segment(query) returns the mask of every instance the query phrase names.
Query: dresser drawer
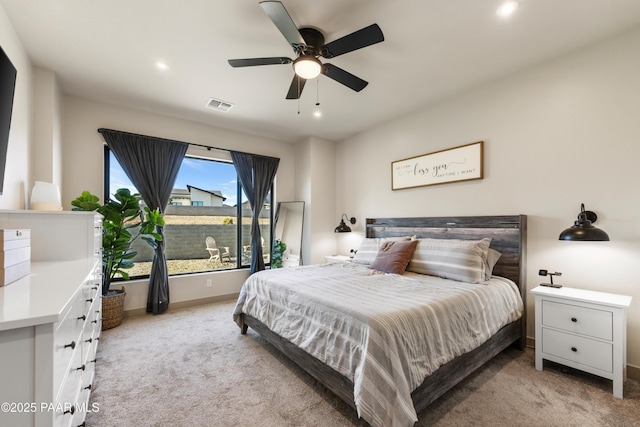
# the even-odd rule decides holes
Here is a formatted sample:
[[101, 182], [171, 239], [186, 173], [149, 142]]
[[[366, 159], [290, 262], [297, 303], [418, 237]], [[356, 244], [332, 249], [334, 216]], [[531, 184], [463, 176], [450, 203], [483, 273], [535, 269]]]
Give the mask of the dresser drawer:
[[66, 377], [69, 370], [69, 366], [75, 353], [81, 354], [81, 348], [82, 330], [84, 323], [81, 298], [82, 294], [79, 291], [68, 305], [62, 319], [56, 326], [54, 334], [54, 351], [53, 358], [54, 362], [53, 383], [54, 396], [58, 392]]
[[542, 302], [542, 324], [544, 325], [571, 332], [602, 339], [609, 340], [613, 340], [613, 313], [609, 311], [577, 306], [569, 304], [559, 303], [546, 300]]
[[54, 426], [68, 426], [74, 414], [77, 409], [77, 402], [82, 381], [82, 377], [85, 370], [81, 361], [81, 352], [78, 348], [74, 353], [67, 371], [66, 377], [56, 401], [55, 406], [56, 411], [54, 421]]
[[554, 330], [543, 328], [542, 333], [542, 352], [546, 354], [558, 357], [607, 372], [613, 372], [613, 345], [609, 343], [599, 341]]

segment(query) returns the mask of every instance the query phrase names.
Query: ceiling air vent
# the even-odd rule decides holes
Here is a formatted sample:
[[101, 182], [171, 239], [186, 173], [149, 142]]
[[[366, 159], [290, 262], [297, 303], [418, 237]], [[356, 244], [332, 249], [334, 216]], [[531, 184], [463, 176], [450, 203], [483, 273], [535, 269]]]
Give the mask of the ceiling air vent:
[[207, 103], [206, 106], [208, 108], [223, 112], [228, 112], [233, 106], [233, 104], [220, 100], [212, 98], [210, 98]]

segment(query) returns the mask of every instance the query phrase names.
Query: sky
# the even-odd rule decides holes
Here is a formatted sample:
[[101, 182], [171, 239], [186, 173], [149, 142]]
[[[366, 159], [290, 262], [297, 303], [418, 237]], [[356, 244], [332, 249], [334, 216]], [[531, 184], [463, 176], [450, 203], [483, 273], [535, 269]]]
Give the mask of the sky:
[[[233, 164], [214, 161], [191, 158], [185, 158], [178, 174], [174, 188], [186, 190], [189, 185], [205, 190], [215, 191], [219, 190], [226, 199], [224, 205], [235, 206], [237, 203], [237, 175]], [[133, 191], [136, 191], [133, 185], [124, 172], [112, 153], [110, 153], [110, 190], [112, 194], [119, 188], [128, 188]]]

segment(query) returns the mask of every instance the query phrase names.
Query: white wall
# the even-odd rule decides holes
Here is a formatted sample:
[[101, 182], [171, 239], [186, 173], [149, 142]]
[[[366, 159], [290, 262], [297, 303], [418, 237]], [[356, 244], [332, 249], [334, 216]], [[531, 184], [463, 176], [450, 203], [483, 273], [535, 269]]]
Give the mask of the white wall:
[[337, 224], [335, 212], [335, 203], [334, 190], [336, 186], [335, 161], [336, 150], [334, 142], [315, 137], [310, 137], [296, 144], [296, 190], [297, 200], [306, 201], [305, 206], [303, 228], [303, 243], [302, 247], [303, 265], [315, 264], [324, 262], [324, 256], [334, 254], [336, 250], [336, 241], [333, 231]]
[[[527, 286], [530, 290], [544, 280], [536, 274], [540, 268], [563, 272], [560, 284], [579, 288], [631, 295], [634, 299], [628, 315], [629, 364], [640, 367], [640, 227], [640, 201], [637, 188], [640, 178], [640, 85], [637, 80], [640, 75], [640, 31], [636, 31], [574, 54], [479, 88], [437, 105], [382, 125], [337, 144], [337, 213], [345, 212], [358, 218], [354, 233], [346, 240], [337, 242], [341, 253], [346, 253], [363, 237], [365, 217], [527, 214], [528, 220]], [[390, 162], [472, 142], [485, 140], [485, 176], [482, 180], [395, 191], [390, 190]], [[600, 216], [596, 225], [609, 233], [612, 242], [560, 242], [557, 235], [577, 218], [581, 202]], [[529, 296], [527, 319], [528, 335], [534, 337], [533, 297]]]
[[0, 197], [0, 209], [24, 209], [27, 198], [27, 192], [32, 188], [32, 182], [30, 178], [30, 159], [32, 151], [31, 142], [32, 68], [25, 50], [6, 14], [4, 8], [0, 4], [0, 45], [12, 62], [17, 71], [17, 75], [11, 126], [10, 131], [6, 167], [5, 171], [3, 193]]
[[[85, 189], [99, 196], [103, 195], [103, 137], [97, 132], [97, 128], [108, 128], [187, 142], [272, 156], [281, 158], [275, 190], [279, 200], [294, 200], [295, 155], [291, 144], [274, 140], [208, 126], [202, 124], [132, 109], [124, 108], [66, 95], [63, 99], [63, 175], [61, 191], [64, 210], [70, 209], [70, 202]], [[171, 303], [210, 298], [237, 293], [248, 274], [248, 269], [197, 274], [170, 278]], [[146, 307], [147, 281], [126, 282], [127, 294], [125, 301], [125, 310], [136, 310]], [[206, 287], [207, 279], [212, 279], [212, 287]]]
[[56, 76], [52, 71], [41, 68], [33, 67], [33, 89], [37, 102], [33, 102], [33, 146], [35, 155], [31, 157], [32, 175], [32, 180], [50, 182], [61, 185], [62, 168], [61, 147], [61, 110], [62, 94]]

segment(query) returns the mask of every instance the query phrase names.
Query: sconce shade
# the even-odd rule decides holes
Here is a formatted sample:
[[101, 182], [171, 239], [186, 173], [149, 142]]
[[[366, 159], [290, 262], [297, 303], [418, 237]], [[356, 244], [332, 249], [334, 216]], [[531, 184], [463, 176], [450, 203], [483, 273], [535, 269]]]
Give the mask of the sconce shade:
[[581, 211], [573, 226], [562, 231], [559, 237], [559, 240], [573, 241], [609, 241], [610, 239], [606, 232], [592, 225], [597, 219], [597, 215], [593, 212], [589, 211], [585, 211], [584, 204], [581, 204]]
[[[345, 223], [343, 218], [346, 218], [346, 214], [343, 214], [341, 218], [340, 224], [334, 229], [334, 232], [337, 233], [350, 232], [352, 231], [350, 227]], [[355, 224], [356, 222], [356, 218], [352, 216], [349, 220], [351, 224]]]
[[335, 228], [334, 232], [339, 233], [346, 232], [350, 232], [352, 231], [350, 227], [345, 224], [344, 220], [341, 219], [340, 224]]

